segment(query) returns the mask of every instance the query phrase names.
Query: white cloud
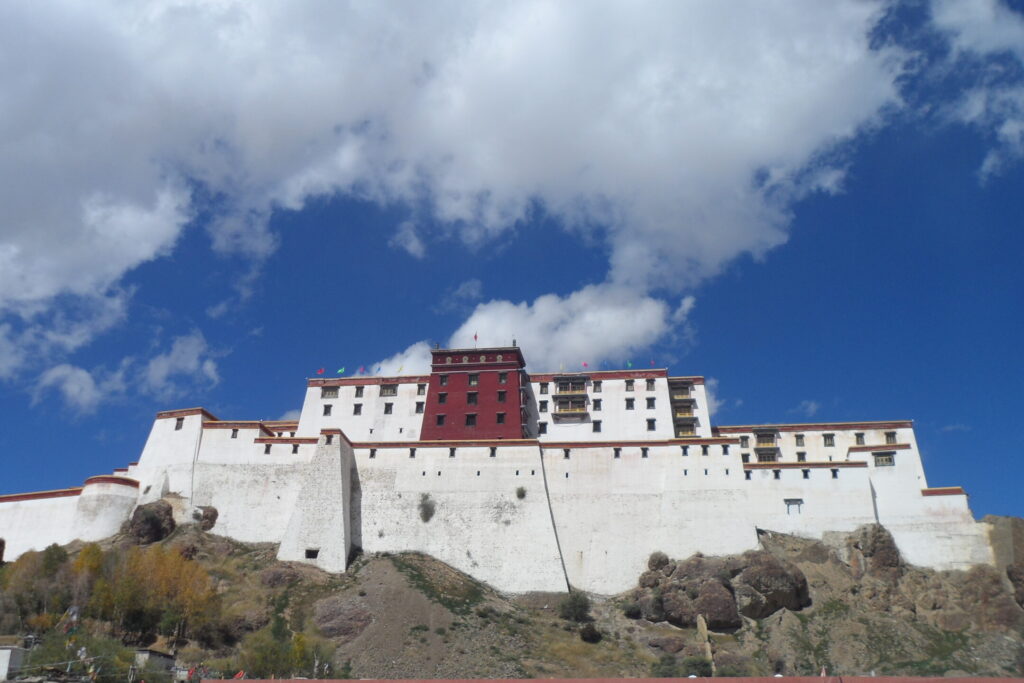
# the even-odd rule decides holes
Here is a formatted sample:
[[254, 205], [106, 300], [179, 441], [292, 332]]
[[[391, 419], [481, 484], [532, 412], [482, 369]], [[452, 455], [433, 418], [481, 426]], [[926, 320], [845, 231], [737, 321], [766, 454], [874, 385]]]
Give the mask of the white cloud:
[[411, 345], [406, 349], [367, 368], [367, 374], [390, 376], [429, 373], [431, 361], [430, 345], [425, 340]]
[[971, 427], [968, 425], [960, 423], [954, 423], [952, 424], [946, 425], [940, 428], [940, 431], [944, 433], [955, 432], [963, 432], [970, 431]]
[[415, 224], [410, 221], [405, 221], [399, 225], [399, 227], [389, 242], [391, 246], [403, 249], [414, 258], [421, 259], [426, 255], [426, 249], [424, 243], [417, 233]]
[[719, 380], [714, 377], [707, 377], [705, 383], [705, 390], [710, 416], [713, 418], [718, 411], [726, 405], [727, 401], [718, 398]]
[[790, 413], [796, 413], [804, 417], [810, 418], [817, 414], [820, 409], [820, 405], [817, 401], [811, 400], [802, 400], [797, 406], [789, 410]]
[[191, 384], [217, 385], [219, 378], [216, 362], [211, 358], [207, 343], [202, 333], [197, 330], [189, 334], [177, 337], [173, 340], [170, 350], [156, 356], [149, 360], [142, 374], [142, 386], [145, 391], [159, 398], [169, 398], [184, 392], [183, 380]]
[[[1007, 78], [1006, 66], [990, 62], [991, 78], [977, 78], [982, 84], [967, 91], [953, 110], [953, 118], [975, 126], [995, 138], [996, 145], [986, 155], [979, 172], [983, 181], [1000, 172], [1009, 164], [1024, 158], [1024, 86], [1019, 78]], [[1016, 59], [1018, 69], [1024, 68], [1024, 14], [1014, 11], [998, 0], [974, 0], [968, 3], [957, 0], [936, 0], [931, 7], [934, 25], [949, 36], [954, 50], [951, 59], [970, 59], [983, 60], [1011, 56]]]
[[478, 305], [471, 315], [451, 336], [447, 345], [454, 348], [474, 347], [473, 335], [478, 334], [478, 346], [508, 346], [515, 340], [526, 351], [529, 367], [535, 371], [557, 370], [561, 366], [577, 368], [583, 361], [594, 366], [604, 360], [621, 362], [671, 331], [671, 312], [665, 302], [636, 293], [629, 289], [610, 285], [592, 285], [566, 296], [544, 295], [531, 302], [491, 301]]
[[[534, 329], [577, 329], [593, 335], [582, 344], [543, 338], [547, 364], [572, 355], [596, 358], [647, 345], [671, 330], [667, 303], [648, 297], [650, 291], [682, 292], [742, 253], [761, 254], [785, 241], [791, 200], [812, 189], [835, 191], [841, 183], [834, 152], [899, 101], [896, 83], [905, 56], [891, 48], [871, 49], [868, 34], [887, 5], [881, 0], [748, 2], [556, 3], [547, 2], [366, 4], [179, 0], [141, 4], [99, 0], [88, 7], [60, 0], [53, 3], [8, 3], [0, 7], [0, 64], [6, 107], [0, 184], [0, 311], [16, 306], [49, 306], [58, 293], [101, 298], [127, 271], [169, 252], [194, 214], [213, 212], [207, 226], [215, 250], [259, 260], [273, 251], [277, 239], [267, 226], [274, 209], [303, 207], [311, 198], [339, 194], [411, 209], [417, 219], [397, 227], [394, 243], [421, 259], [436, 231], [475, 243], [512, 228], [540, 209], [570, 228], [606, 239], [610, 251], [608, 285], [525, 304], [490, 302], [474, 311], [475, 322], [493, 322], [497, 311], [509, 311], [524, 338]], [[593, 317], [624, 314], [612, 303], [597, 305], [595, 290], [638, 304], [639, 321]], [[217, 196], [215, 204], [197, 206], [198, 196]], [[158, 363], [152, 381], [162, 382]]]
[[124, 379], [125, 373], [131, 361], [126, 359], [117, 371], [108, 373], [102, 371], [90, 372], [82, 368], [68, 364], [62, 364], [49, 368], [39, 377], [33, 392], [33, 404], [38, 403], [47, 390], [54, 389], [61, 395], [67, 405], [78, 413], [93, 413], [101, 403], [113, 396], [122, 394], [126, 387]]
[[277, 418], [277, 420], [282, 421], [289, 421], [298, 420], [301, 414], [301, 409], [293, 409], [287, 411]]

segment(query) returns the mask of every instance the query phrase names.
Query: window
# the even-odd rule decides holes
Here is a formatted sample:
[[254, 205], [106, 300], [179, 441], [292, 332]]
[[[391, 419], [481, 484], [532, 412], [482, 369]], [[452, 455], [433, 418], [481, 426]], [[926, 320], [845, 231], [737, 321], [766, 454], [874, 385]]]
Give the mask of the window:
[[496, 423], [499, 424], [505, 424], [506, 413], [497, 413], [496, 418]]
[[269, 444], [265, 444], [264, 453], [265, 455], [269, 455], [271, 452], [272, 445], [268, 443]]
[[647, 379], [646, 382], [646, 389], [647, 391], [651, 391], [655, 390], [655, 380], [653, 379]]
[[358, 403], [354, 404], [353, 405], [353, 415], [361, 415], [362, 411], [362, 404]]
[[547, 400], [543, 400], [539, 402], [539, 412], [543, 413], [548, 412], [548, 402]]
[[299, 450], [299, 444], [293, 444], [292, 447], [292, 454], [298, 454]]
[[724, 455], [728, 455], [729, 453], [729, 445], [727, 444], [723, 444], [722, 447], [722, 454]]
[[563, 455], [564, 459], [569, 459], [570, 457], [570, 450], [569, 448], [565, 448], [564, 450], [563, 448]]
[[479, 374], [468, 374], [468, 386], [477, 386], [479, 383]]
[[855, 445], [864, 445], [865, 443], [864, 433], [857, 432], [859, 433], [855, 433]]
[[759, 453], [757, 456], [757, 461], [762, 463], [767, 462], [776, 462], [777, 458], [776, 454], [772, 453], [763, 454]]
[[602, 422], [599, 420], [594, 420], [592, 423], [592, 432], [598, 433], [602, 431]]
[[478, 392], [467, 392], [467, 405], [478, 405]]
[[436, 415], [436, 426], [444, 426], [446, 417], [444, 414], [440, 414]]
[[654, 419], [647, 419], [646, 422], [647, 427], [647, 431], [655, 431], [656, 429], [656, 420]]
[[885, 444], [896, 444], [896, 432], [885, 432]]
[[305, 551], [305, 559], [316, 559], [319, 553], [319, 549], [313, 548], [306, 548]]
[[502, 403], [506, 403], [506, 398], [507, 392], [505, 391], [498, 391], [497, 394], [497, 398], [498, 402]]
[[449, 450], [449, 458], [454, 458], [456, 453], [456, 448], [452, 447]]
[[444, 404], [446, 403], [448, 394], [445, 392], [442, 392], [438, 393], [438, 403], [440, 404]]
[[598, 412], [601, 411], [602, 407], [602, 399], [594, 399], [592, 403], [593, 410]]
[[334, 399], [338, 398], [338, 387], [334, 386], [335, 387], [321, 387], [321, 399]]
[[448, 375], [446, 374], [443, 374], [439, 375], [439, 385], [442, 386], [447, 386], [448, 384]]
[[802, 473], [803, 479], [809, 479], [810, 477], [810, 470], [808, 469], [802, 469]]
[[422, 383], [418, 383], [420, 384], [417, 384], [417, 395], [421, 396], [426, 394], [426, 384]]
[[332, 404], [325, 404], [323, 407], [323, 416], [331, 416], [333, 407]]
[[363, 397], [364, 386], [356, 386], [355, 389], [355, 398], [359, 398]]
[[702, 452], [702, 456], [707, 456], [709, 453], [709, 446], [707, 445], [702, 445], [701, 448]]
[[503, 384], [507, 383], [508, 373], [506, 372], [500, 372], [498, 375], [498, 383]]
[[824, 447], [834, 447], [835, 445], [834, 434], [829, 433], [827, 434], [823, 434]]
[[789, 499], [783, 499], [787, 509], [787, 515], [792, 514], [795, 510], [795, 514], [800, 514], [802, 506], [804, 502], [803, 499], [795, 498]]
[[646, 408], [649, 409], [654, 409], [655, 407], [655, 398], [653, 397], [648, 397], [646, 400]]
[[598, 380], [593, 382], [593, 392], [596, 393], [601, 393], [602, 389], [602, 381]]
[[540, 394], [548, 394], [549, 392], [549, 384], [546, 382], [540, 384]]
[[545, 422], [539, 422], [538, 425], [538, 434], [542, 435], [547, 433], [547, 423]]
[[632, 398], [629, 398], [625, 399], [625, 406], [626, 410], [633, 410], [634, 408], [634, 399]]
[[649, 447], [642, 447], [641, 450], [641, 457], [644, 458], [648, 458], [649, 451]]
[[749, 471], [746, 471], [744, 472], [745, 476], [745, 480], [751, 480], [751, 474], [753, 474]]
[[233, 439], [237, 439], [238, 434], [239, 430], [237, 429], [232, 429], [231, 438]]
[[688, 456], [688, 448], [690, 448], [686, 445], [682, 446], [681, 447], [681, 455], [685, 457], [686, 456]]
[[465, 426], [470, 427], [475, 427], [477, 420], [477, 414], [465, 414]]
[[806, 452], [797, 452], [797, 461], [800, 462], [806, 462]]
[[490, 449], [489, 457], [493, 457], [492, 458], [496, 457], [496, 447], [491, 446]]
[[332, 434], [328, 434], [327, 436], [326, 434], [326, 444], [330, 446], [333, 442], [333, 436]]
[[385, 397], [390, 397], [397, 396], [397, 384], [382, 384], [380, 387], [380, 396]]
[[750, 454], [748, 453], [745, 453], [741, 454], [741, 461], [744, 463], [748, 463], [750, 458]]
[[740, 444], [741, 448], [748, 448], [749, 446], [749, 436], [741, 436], [740, 439]]
[[376, 453], [377, 449], [373, 448], [371, 448], [369, 454], [369, 458], [373, 459], [376, 458]]
[[838, 479], [839, 477], [839, 470], [837, 469], [831, 469], [832, 478], [834, 479]]
[[388, 402], [384, 404], [384, 414], [392, 414], [393, 412], [393, 403]]
[[409, 449], [409, 457], [411, 458], [415, 458], [416, 456], [416, 447], [415, 449], [414, 447]]
[[183, 427], [184, 419], [183, 417], [180, 417], [176, 418], [175, 426], [174, 430], [181, 430]]
[[625, 385], [626, 391], [630, 391], [628, 392], [634, 391], [634, 380], [630, 379], [627, 379]]
[[621, 456], [621, 448], [616, 446], [613, 450], [613, 457], [618, 460]]
[[773, 477], [776, 481], [781, 479], [781, 470], [773, 470]]
[[424, 413], [424, 402], [420, 401], [415, 403], [415, 413], [420, 414]]
[[805, 446], [804, 439], [804, 435], [802, 434], [796, 434], [795, 436], [796, 442], [796, 446], [801, 447]]
[[879, 467], [894, 466], [894, 453], [880, 453], [878, 454], [873, 454], [874, 458], [874, 466]]

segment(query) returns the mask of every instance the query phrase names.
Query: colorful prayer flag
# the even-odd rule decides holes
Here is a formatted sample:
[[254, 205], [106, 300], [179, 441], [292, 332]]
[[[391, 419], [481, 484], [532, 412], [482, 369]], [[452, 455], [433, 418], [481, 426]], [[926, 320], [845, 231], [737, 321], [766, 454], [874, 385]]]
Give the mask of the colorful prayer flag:
[[324, 374], [325, 370], [322, 366], [321, 368], [317, 370], [317, 374], [320, 375]]
[[627, 368], [632, 368], [633, 365], [631, 361], [629, 360], [626, 362]]
[[359, 368], [359, 374], [365, 374], [366, 370], [365, 366], [363, 365], [362, 364]]
[[397, 373], [399, 374], [403, 371], [404, 365], [404, 364], [398, 368]]
[[338, 370], [337, 373], [337, 374], [341, 375], [344, 374], [345, 370], [345, 368], [344, 366]]
[[583, 368], [587, 368], [589, 367], [587, 362], [585, 361], [582, 362], [582, 366]]
[[474, 341], [476, 342], [478, 340], [478, 336], [476, 332], [474, 334]]

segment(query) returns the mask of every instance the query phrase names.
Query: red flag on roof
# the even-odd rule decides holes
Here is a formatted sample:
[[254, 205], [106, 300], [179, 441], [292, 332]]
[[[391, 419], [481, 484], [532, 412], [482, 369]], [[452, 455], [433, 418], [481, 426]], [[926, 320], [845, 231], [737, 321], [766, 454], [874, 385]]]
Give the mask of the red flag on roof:
[[320, 374], [324, 374], [325, 370], [322, 366], [321, 368], [317, 370], [317, 374], [320, 375]]
[[477, 333], [474, 333], [474, 341], [477, 341], [478, 339], [478, 337]]
[[587, 362], [585, 361], [582, 362], [582, 366], [583, 368], [587, 368], [589, 367]]

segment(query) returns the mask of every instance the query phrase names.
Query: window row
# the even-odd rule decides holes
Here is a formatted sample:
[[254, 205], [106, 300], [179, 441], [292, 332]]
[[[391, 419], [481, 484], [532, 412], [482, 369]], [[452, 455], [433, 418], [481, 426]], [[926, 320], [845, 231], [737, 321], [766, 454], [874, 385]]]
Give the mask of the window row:
[[[585, 402], [579, 399], [564, 399], [557, 400], [554, 407], [556, 411], [561, 411], [565, 409], [581, 408], [585, 408]], [[602, 411], [603, 405], [603, 399], [593, 399], [591, 402], [591, 411], [596, 412]], [[549, 412], [549, 400], [540, 400], [538, 403], [538, 409], [540, 413], [545, 413]], [[625, 410], [635, 410], [635, 399], [631, 398], [625, 398]], [[656, 409], [656, 400], [653, 396], [646, 398], [646, 409]]]
[[[479, 392], [468, 392], [465, 394], [467, 405], [478, 405], [479, 401]], [[438, 404], [446, 404], [448, 401], [449, 392], [439, 392], [437, 395], [437, 400]], [[507, 402], [507, 391], [503, 390], [496, 391], [497, 402], [502, 403]]]
[[[468, 386], [478, 386], [480, 381], [480, 373], [470, 373], [466, 375]], [[450, 376], [447, 374], [440, 374], [438, 378], [440, 386], [449, 386]], [[501, 384], [506, 384], [508, 380], [508, 372], [498, 372], [498, 382]]]
[[[583, 393], [585, 390], [585, 380], [581, 379], [572, 379], [570, 380], [561, 380], [556, 383], [556, 390], [560, 393]], [[602, 393], [603, 384], [601, 380], [594, 380], [591, 385], [591, 391], [594, 393]], [[545, 395], [550, 393], [550, 382], [541, 382], [539, 385], [539, 393]], [[654, 391], [656, 387], [656, 379], [645, 379], [645, 387], [647, 391]], [[625, 382], [625, 390], [631, 392], [635, 390], [635, 380], [628, 378]]]
[[[756, 446], [761, 447], [769, 447], [776, 446], [780, 440], [773, 434], [758, 434], [756, 437]], [[823, 440], [823, 446], [828, 447], [835, 447], [835, 433], [825, 433], [821, 435]], [[885, 444], [892, 445], [897, 443], [897, 432], [893, 431], [885, 432]], [[855, 445], [865, 445], [865, 434], [862, 432], [854, 432]], [[795, 445], [803, 448], [806, 444], [805, 434], [795, 434]], [[743, 448], [749, 448], [750, 444], [750, 437], [745, 435], [740, 437], [740, 446]]]
[[[474, 413], [464, 414], [464, 426], [471, 427], [478, 425], [478, 414]], [[444, 414], [439, 414], [435, 416], [435, 422], [436, 426], [444, 426], [449, 423], [447, 421], [448, 416]], [[495, 424], [506, 424], [506, 413], [500, 412], [495, 414]]]

